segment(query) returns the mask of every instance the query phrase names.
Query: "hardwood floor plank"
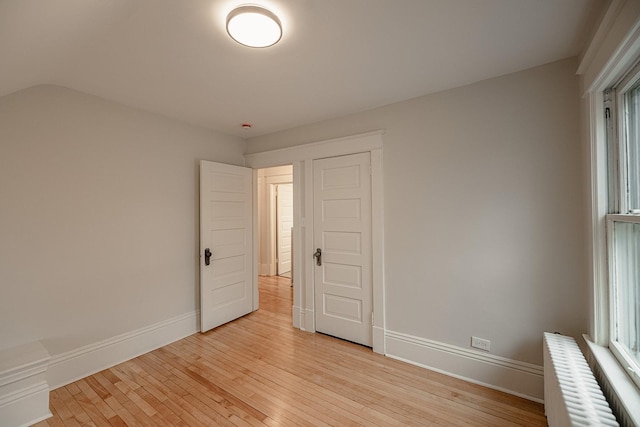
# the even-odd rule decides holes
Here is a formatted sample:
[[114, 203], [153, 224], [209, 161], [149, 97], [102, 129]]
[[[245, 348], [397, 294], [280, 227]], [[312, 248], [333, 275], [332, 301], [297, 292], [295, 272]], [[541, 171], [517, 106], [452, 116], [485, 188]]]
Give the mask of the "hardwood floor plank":
[[36, 426], [155, 426], [162, 425], [198, 427], [213, 426], [384, 426], [412, 425], [431, 426], [547, 426], [542, 405], [375, 354], [368, 348], [320, 334], [310, 334], [291, 327], [292, 291], [289, 279], [278, 277], [260, 277], [260, 310], [203, 334], [196, 334], [51, 392], [51, 409], [54, 416]]
[[[192, 405], [185, 404], [182, 400], [184, 396], [192, 395], [199, 396], [201, 402], [211, 408], [215, 408], [214, 399], [206, 394], [206, 390], [196, 390], [193, 385], [187, 380], [173, 374], [165, 367], [156, 367], [156, 362], [151, 360], [148, 354], [144, 359], [138, 361], [141, 366], [146, 372], [150, 374], [146, 379], [161, 393], [166, 394], [168, 400], [162, 402], [170, 407], [187, 425], [194, 425], [195, 419], [191, 414], [195, 409]], [[224, 421], [228, 425], [233, 425], [230, 422]], [[158, 378], [164, 378], [160, 382]]]
[[[286, 366], [294, 372], [300, 369], [310, 368], [306, 375], [320, 378], [325, 381], [347, 385], [343, 392], [348, 392], [349, 384], [353, 383], [352, 377], [353, 373], [350, 369], [338, 369], [338, 359], [329, 362], [329, 367], [318, 366], [320, 359], [313, 359], [309, 361], [298, 359], [281, 360], [279, 363]], [[404, 396], [403, 402], [398, 406], [397, 401], [387, 406], [393, 410], [400, 410], [405, 413], [412, 413], [416, 416], [425, 419], [431, 419], [438, 420], [438, 413], [423, 404], [428, 402], [421, 402], [411, 405], [408, 402], [409, 396]], [[364, 377], [365, 378], [361, 378], [362, 382], [358, 382], [358, 387], [364, 387], [373, 401], [379, 404], [386, 402], [388, 396], [377, 392], [379, 384], [371, 384], [377, 380]], [[250, 351], [256, 351], [262, 362], [268, 361], [274, 354], [284, 353], [279, 355], [280, 358], [288, 356], [288, 352], [280, 349], [268, 349], [263, 348], [263, 343], [259, 340], [255, 340]], [[465, 425], [466, 421], [463, 417], [457, 420], [457, 425]], [[236, 342], [243, 343], [245, 338], [236, 334]], [[242, 358], [243, 354], [234, 354], [233, 358]], [[394, 386], [390, 386], [396, 394], [400, 391]]]
[[[291, 387], [283, 387], [276, 382], [262, 378], [256, 375], [245, 379], [250, 381], [255, 392], [266, 394], [269, 393], [278, 397], [289, 406], [294, 406], [306, 411], [307, 415], [315, 417], [319, 422], [321, 418], [317, 417], [318, 413], [318, 409], [314, 407], [313, 402], [306, 399], [303, 393], [298, 393], [299, 389], [292, 385]], [[334, 412], [327, 415], [332, 419], [333, 424], [348, 425], [348, 420]], [[208, 371], [216, 368], [205, 363], [206, 369]], [[241, 381], [241, 378], [237, 378], [233, 381]]]
[[[226, 389], [237, 393], [245, 398], [249, 403], [258, 407], [257, 403], [249, 398], [249, 396], [257, 396], [258, 398], [265, 397], [261, 402], [270, 401], [275, 404], [270, 405], [273, 410], [280, 411], [286, 406], [279, 398], [271, 393], [256, 395], [255, 390], [243, 392], [242, 388], [238, 386], [238, 377], [234, 376], [230, 378], [225, 378], [226, 372], [217, 371], [217, 377], [215, 378], [220, 384], [224, 385]], [[288, 418], [294, 418], [296, 421], [296, 425], [326, 425], [321, 420], [313, 418], [313, 417], [303, 411], [301, 411], [295, 407], [288, 407], [287, 412]], [[212, 373], [218, 369], [214, 367]], [[310, 421], [305, 422], [305, 418]]]
[[86, 407], [93, 406], [100, 412], [100, 414], [107, 420], [117, 416], [117, 415], [109, 406], [103, 399], [90, 385], [89, 381], [83, 379], [76, 382], [79, 388], [89, 401]]
[[78, 425], [94, 425], [90, 418], [73, 397], [69, 390], [67, 386], [57, 389], [59, 395], [68, 409], [70, 417], [63, 420], [67, 425], [75, 425], [77, 421]]
[[101, 427], [111, 427], [111, 424], [105, 416], [101, 412], [97, 406], [82, 392], [77, 393], [73, 394], [74, 398], [79, 405], [82, 409], [88, 416], [95, 425]]
[[[252, 362], [244, 358], [242, 354], [233, 353], [227, 356], [231, 358], [227, 360], [225, 354], [214, 355], [213, 352], [211, 357], [215, 357], [217, 364], [228, 370], [238, 369], [231, 363], [238, 360], [246, 371], [249, 379], [254, 382], [256, 388], [255, 380], [264, 385], [267, 389], [272, 390], [277, 386], [281, 386], [285, 390], [295, 390], [294, 396], [303, 396], [307, 399], [301, 402], [304, 408], [310, 398], [314, 404], [320, 406], [325, 410], [347, 409], [342, 414], [348, 418], [354, 420], [354, 414], [356, 420], [369, 421], [375, 425], [380, 425], [381, 418], [387, 421], [381, 425], [393, 424], [392, 420], [381, 415], [377, 418], [375, 414], [369, 417], [364, 405], [355, 402], [308, 381], [292, 375], [284, 371], [275, 369], [270, 365], [258, 362]], [[314, 394], [305, 392], [308, 387], [314, 390]]]
[[[223, 418], [228, 425], [239, 424], [244, 424], [241, 420], [236, 420], [233, 424], [230, 420], [238, 418], [243, 419], [247, 415], [243, 410], [246, 405], [242, 403], [243, 407], [237, 407], [228, 399], [216, 393], [217, 390], [209, 388], [198, 380], [194, 379], [194, 375], [190, 375], [187, 369], [180, 366], [178, 363], [171, 361], [168, 369], [173, 375], [175, 381], [180, 383], [186, 393], [194, 397], [199, 401], [198, 405], [204, 404], [210, 410], [214, 411], [215, 415]], [[258, 418], [265, 418], [264, 414], [260, 414]]]
[[127, 425], [138, 425], [149, 426], [153, 425], [152, 421], [137, 406], [130, 398], [120, 391], [116, 384], [120, 380], [109, 370], [105, 370], [94, 375], [98, 382], [108, 391], [110, 395], [105, 401]]
[[[231, 420], [235, 414], [231, 412], [222, 405], [223, 399], [211, 393], [204, 387], [198, 388], [199, 384], [183, 372], [167, 363], [158, 363], [159, 359], [157, 354], [148, 354], [146, 359], [154, 359], [154, 361], [146, 363], [157, 363], [167, 375], [159, 374], [166, 379], [163, 382], [167, 392], [171, 394], [170, 399], [180, 398], [190, 405], [182, 407], [189, 413], [196, 416], [200, 422], [204, 421], [206, 423], [206, 418], [213, 418], [218, 425], [226, 425], [231, 426], [235, 425]], [[184, 411], [180, 418], [184, 418]]]

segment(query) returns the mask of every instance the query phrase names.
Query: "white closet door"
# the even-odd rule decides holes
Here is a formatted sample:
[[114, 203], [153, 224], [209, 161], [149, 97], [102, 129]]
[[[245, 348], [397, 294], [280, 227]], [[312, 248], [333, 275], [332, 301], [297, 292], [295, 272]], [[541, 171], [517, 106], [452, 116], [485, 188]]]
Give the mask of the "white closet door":
[[316, 331], [324, 333], [368, 346], [372, 346], [372, 267], [371, 244], [371, 196], [370, 153], [359, 154], [315, 160], [313, 164], [314, 180], [314, 246], [317, 250], [314, 277]]

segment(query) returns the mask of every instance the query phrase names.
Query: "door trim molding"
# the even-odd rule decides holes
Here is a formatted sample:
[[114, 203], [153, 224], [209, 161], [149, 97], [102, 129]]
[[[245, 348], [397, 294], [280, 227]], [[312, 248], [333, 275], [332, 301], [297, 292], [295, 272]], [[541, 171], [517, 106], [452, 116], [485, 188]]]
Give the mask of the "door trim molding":
[[383, 148], [382, 136], [385, 132], [380, 130], [371, 132], [338, 138], [315, 142], [289, 147], [245, 155], [245, 166], [256, 169], [291, 164], [297, 161], [312, 160], [327, 157], [335, 157], [343, 155], [355, 154]]
[[[294, 204], [294, 278], [293, 326], [311, 332], [315, 332], [313, 296], [312, 257], [303, 257], [302, 252], [307, 253], [312, 245], [313, 210], [309, 210], [309, 201], [305, 202], [304, 194], [312, 194], [311, 162], [315, 159], [370, 152], [371, 156], [372, 222], [372, 266], [374, 323], [373, 327], [373, 352], [385, 354], [384, 251], [383, 180], [383, 131], [377, 131], [245, 155], [245, 166], [256, 169], [293, 164]], [[254, 217], [257, 217], [257, 209], [254, 205]], [[253, 264], [257, 266], [258, 260], [256, 255]]]

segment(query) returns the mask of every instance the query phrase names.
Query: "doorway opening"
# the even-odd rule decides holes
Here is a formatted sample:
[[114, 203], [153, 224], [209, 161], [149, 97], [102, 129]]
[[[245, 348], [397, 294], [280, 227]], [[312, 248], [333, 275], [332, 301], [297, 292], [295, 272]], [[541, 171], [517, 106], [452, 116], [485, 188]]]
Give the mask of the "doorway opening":
[[[245, 155], [245, 166], [253, 169], [254, 185], [254, 229], [259, 232], [254, 233], [254, 301], [258, 300], [258, 276], [274, 276], [278, 273], [274, 261], [275, 246], [259, 236], [270, 231], [266, 228], [260, 229], [259, 223], [267, 214], [264, 199], [269, 194], [265, 169], [290, 164], [294, 192], [293, 203], [294, 228], [292, 253], [293, 257], [293, 299], [292, 322], [294, 327], [308, 332], [325, 332], [322, 328], [316, 328], [318, 306], [325, 313], [337, 318], [350, 314], [354, 322], [369, 324], [371, 329], [371, 344], [374, 352], [384, 354], [385, 331], [384, 286], [382, 167], [383, 130]], [[369, 242], [370, 254], [359, 254], [371, 261], [370, 278], [372, 298], [370, 315], [359, 314], [357, 298], [350, 295], [334, 295], [331, 288], [317, 299], [317, 274], [323, 274], [328, 285], [338, 285], [348, 289], [365, 280], [356, 261], [331, 259], [337, 252], [355, 257], [358, 247], [357, 230], [348, 230], [323, 228], [314, 220], [321, 216], [342, 219], [356, 218], [354, 208], [370, 206], [370, 219], [362, 223], [362, 227], [370, 230]], [[316, 183], [320, 182], [314, 174], [317, 160], [360, 154], [370, 154], [369, 165], [343, 165], [327, 174], [324, 190], [328, 191], [322, 203], [322, 216], [313, 211], [318, 208]], [[343, 197], [330, 191], [347, 190], [345, 180], [351, 183], [363, 182], [370, 181], [370, 202], [353, 195]], [[324, 230], [322, 241], [315, 234], [317, 230]]]
[[293, 238], [293, 165], [286, 165], [261, 169], [257, 171], [258, 178], [257, 182], [258, 186], [258, 263], [260, 276], [279, 276], [287, 278], [292, 278], [293, 260], [292, 242]]

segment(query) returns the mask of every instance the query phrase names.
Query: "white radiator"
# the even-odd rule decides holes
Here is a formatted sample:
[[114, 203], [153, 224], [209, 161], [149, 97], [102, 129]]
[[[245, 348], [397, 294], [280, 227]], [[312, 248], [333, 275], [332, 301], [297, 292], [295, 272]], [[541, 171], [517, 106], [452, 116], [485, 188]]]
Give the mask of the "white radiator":
[[545, 414], [550, 427], [591, 426], [619, 426], [597, 382], [574, 338], [545, 332], [543, 341], [544, 353], [544, 390]]

